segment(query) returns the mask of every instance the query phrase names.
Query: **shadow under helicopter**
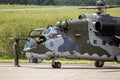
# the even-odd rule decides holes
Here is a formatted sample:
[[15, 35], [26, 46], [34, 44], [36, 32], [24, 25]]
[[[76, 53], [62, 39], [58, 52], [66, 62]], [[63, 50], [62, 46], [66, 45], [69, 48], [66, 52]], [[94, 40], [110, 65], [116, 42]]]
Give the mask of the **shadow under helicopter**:
[[[18, 68], [34, 69], [41, 70], [41, 69], [44, 70], [52, 70], [50, 71], [55, 70], [96, 70], [102, 73], [113, 73], [120, 72], [120, 68], [119, 65], [106, 65], [102, 68], [97, 68], [90, 64], [91, 65], [83, 64], [62, 64], [64, 65], [60, 68], [54, 68], [54, 69], [48, 64], [39, 64], [41, 65], [38, 64], [33, 66], [32, 64], [22, 64], [21, 67]], [[8, 67], [6, 68], [10, 67], [11, 67], [11, 68], [15, 66], [12, 65], [1, 65], [0, 67]]]
[[[69, 64], [71, 65], [64, 64], [60, 69], [63, 69], [61, 70], [66, 69], [86, 69], [91, 70], [89, 69], [97, 70], [110, 70], [108, 69], [112, 70], [110, 69], [115, 70], [119, 72], [120, 72], [120, 70], [117, 69], [120, 69], [120, 67], [116, 65], [114, 66], [107, 65], [102, 68], [98, 68], [94, 67], [91, 65], [75, 65], [77, 64], [73, 65], [75, 64]], [[38, 66], [40, 67], [36, 66], [32, 67], [34, 66], [27, 66], [23, 65], [22, 67], [27, 68], [40, 69], [53, 69], [51, 66]], [[55, 68], [55, 69], [59, 69], [59, 68]], [[108, 71], [108, 72], [109, 72], [110, 71]], [[113, 70], [113, 72], [114, 72], [114, 71]]]

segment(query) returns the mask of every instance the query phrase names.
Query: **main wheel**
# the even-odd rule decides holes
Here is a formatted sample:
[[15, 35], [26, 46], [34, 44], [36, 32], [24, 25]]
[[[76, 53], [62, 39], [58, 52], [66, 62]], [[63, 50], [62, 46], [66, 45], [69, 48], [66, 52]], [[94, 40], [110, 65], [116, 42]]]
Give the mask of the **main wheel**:
[[95, 67], [99, 67], [99, 68], [104, 66], [104, 62], [102, 61], [95, 61]]
[[52, 64], [52, 68], [61, 68], [61, 63], [59, 62], [53, 62]]

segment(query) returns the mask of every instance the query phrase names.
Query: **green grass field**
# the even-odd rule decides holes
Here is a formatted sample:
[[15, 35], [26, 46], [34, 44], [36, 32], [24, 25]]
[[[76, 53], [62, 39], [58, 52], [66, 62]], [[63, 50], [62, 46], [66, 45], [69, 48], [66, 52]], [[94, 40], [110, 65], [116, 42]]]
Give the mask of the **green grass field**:
[[[13, 41], [8, 39], [11, 37], [27, 37], [28, 34], [32, 29], [42, 27], [46, 28], [48, 24], [49, 25], [54, 25], [57, 21], [67, 19], [77, 19], [80, 14], [90, 13], [91, 15], [94, 11], [95, 10], [83, 9], [78, 9], [78, 7], [73, 6], [75, 7], [68, 6], [70, 7], [64, 6], [38, 6], [30, 5], [28, 6], [24, 5], [0, 5], [0, 58], [5, 59], [9, 59], [13, 58], [13, 56], [12, 45]], [[109, 15], [116, 16], [120, 16], [120, 8], [116, 8], [112, 9], [108, 9], [107, 12], [111, 14]], [[21, 42], [21, 48], [24, 44], [24, 42]]]
[[[94, 64], [94, 61], [88, 60], [82, 60], [68, 59], [61, 59], [63, 58], [55, 60], [58, 61], [62, 63], [63, 64]], [[14, 63], [14, 59], [0, 59], [0, 63]], [[22, 63], [27, 63], [30, 62], [26, 59], [20, 59], [19, 62]], [[41, 63], [46, 64], [51, 64], [52, 61], [50, 60], [51, 61], [43, 60], [43, 62]], [[115, 62], [105, 62], [105, 64], [118, 64]]]

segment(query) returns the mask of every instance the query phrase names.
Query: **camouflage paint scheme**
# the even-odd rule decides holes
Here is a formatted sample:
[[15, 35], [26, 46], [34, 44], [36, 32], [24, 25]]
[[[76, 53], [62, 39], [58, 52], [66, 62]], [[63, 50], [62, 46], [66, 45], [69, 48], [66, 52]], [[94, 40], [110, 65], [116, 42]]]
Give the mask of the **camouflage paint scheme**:
[[[65, 26], [61, 28], [61, 26], [54, 26], [48, 28], [42, 35], [46, 37], [46, 41], [45, 41], [41, 43], [37, 43], [35, 38], [29, 38], [27, 42], [26, 43], [24, 50], [26, 52], [26, 56], [29, 58], [34, 57], [42, 59], [49, 59], [52, 57], [64, 57], [68, 58], [83, 59], [97, 60], [106, 61], [113, 61], [115, 60], [115, 56], [119, 53], [120, 53], [120, 51], [119, 47], [118, 47], [108, 44], [109, 41], [113, 41], [111, 37], [112, 36], [105, 36], [97, 35], [95, 31], [94, 30], [94, 24], [92, 24], [98, 20], [101, 17], [95, 14], [93, 15], [85, 14], [83, 18], [75, 20], [68, 20], [62, 21], [63, 25], [62, 26]], [[66, 31], [64, 30], [67, 26], [67, 30]], [[67, 25], [66, 23], [67, 21]]]

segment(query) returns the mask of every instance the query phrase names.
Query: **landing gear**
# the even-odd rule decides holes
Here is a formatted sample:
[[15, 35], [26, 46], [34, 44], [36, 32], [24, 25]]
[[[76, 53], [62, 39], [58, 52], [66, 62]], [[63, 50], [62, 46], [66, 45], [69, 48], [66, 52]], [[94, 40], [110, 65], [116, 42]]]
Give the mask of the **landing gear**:
[[61, 63], [59, 62], [56, 62], [52, 63], [52, 68], [61, 68]]
[[52, 68], [61, 68], [61, 63], [59, 62], [55, 62], [55, 59], [53, 59], [52, 62]]
[[95, 67], [101, 68], [102, 66], [103, 68], [104, 62], [103, 61], [95, 61]]
[[32, 58], [34, 59], [30, 58], [29, 61], [29, 63], [38, 63], [38, 59], [36, 58]]

